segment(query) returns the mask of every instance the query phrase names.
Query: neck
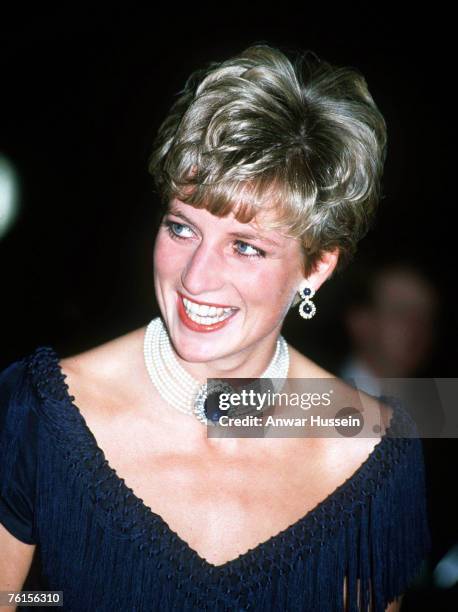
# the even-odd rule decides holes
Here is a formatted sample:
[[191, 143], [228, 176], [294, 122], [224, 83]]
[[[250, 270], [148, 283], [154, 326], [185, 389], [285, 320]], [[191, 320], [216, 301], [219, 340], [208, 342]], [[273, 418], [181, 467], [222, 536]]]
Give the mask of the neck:
[[279, 330], [275, 329], [269, 334], [260, 340], [255, 344], [234, 354], [207, 362], [190, 362], [183, 359], [174, 351], [177, 360], [184, 369], [199, 382], [204, 383], [209, 378], [253, 378], [260, 377], [267, 368], [274, 356], [279, 335]]
[[279, 344], [277, 353], [278, 330], [273, 330], [261, 340], [236, 353], [207, 362], [187, 362], [176, 355], [163, 323], [160, 319], [155, 319], [146, 327], [144, 341], [144, 354], [146, 367], [152, 381], [162, 398], [184, 415], [194, 417], [203, 424], [207, 423], [205, 396], [207, 389], [208, 378], [260, 378], [266, 376], [284, 379], [287, 375], [289, 360], [288, 350], [283, 339]]

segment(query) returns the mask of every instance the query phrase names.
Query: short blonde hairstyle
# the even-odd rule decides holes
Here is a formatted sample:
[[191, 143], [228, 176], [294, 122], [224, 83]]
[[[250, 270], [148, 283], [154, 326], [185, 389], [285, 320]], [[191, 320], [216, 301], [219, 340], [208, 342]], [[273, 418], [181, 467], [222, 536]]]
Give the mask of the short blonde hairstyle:
[[361, 73], [353, 68], [332, 66], [309, 51], [297, 55], [291, 60], [281, 51], [264, 44], [256, 44], [229, 60], [209, 63], [205, 68], [192, 73], [159, 129], [149, 161], [149, 169], [164, 206], [174, 197], [197, 208], [203, 208], [220, 217], [232, 211], [239, 222], [250, 222], [259, 211], [275, 210], [275, 220], [268, 227], [279, 229], [300, 240], [303, 251], [303, 273], [307, 278], [324, 252], [339, 249], [338, 269], [343, 268], [354, 254], [357, 243], [369, 229], [380, 197], [381, 181], [386, 152], [386, 126]]

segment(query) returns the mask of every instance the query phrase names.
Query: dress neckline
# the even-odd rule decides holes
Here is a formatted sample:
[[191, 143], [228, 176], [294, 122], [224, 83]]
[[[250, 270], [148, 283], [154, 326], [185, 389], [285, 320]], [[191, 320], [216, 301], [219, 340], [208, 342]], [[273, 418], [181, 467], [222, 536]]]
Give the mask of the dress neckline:
[[66, 449], [71, 461], [79, 464], [80, 474], [84, 478], [95, 503], [100, 505], [99, 509], [107, 521], [105, 527], [112, 529], [113, 535], [139, 541], [141, 550], [155, 544], [153, 533], [158, 531], [167, 541], [170, 558], [176, 557], [178, 552], [183, 564], [187, 559], [209, 574], [237, 572], [241, 567], [248, 569], [251, 564], [260, 564], [264, 558], [272, 558], [275, 552], [286, 547], [292, 551], [299, 538], [302, 546], [306, 543], [309, 551], [316, 545], [323, 546], [325, 536], [333, 533], [358, 510], [362, 509], [368, 497], [378, 489], [392, 470], [389, 459], [392, 452], [399, 452], [401, 440], [394, 435], [403, 422], [403, 412], [394, 404], [390, 423], [370, 454], [354, 473], [304, 515], [287, 527], [232, 559], [216, 565], [206, 560], [173, 530], [163, 518], [142, 501], [110, 465], [69, 390], [57, 351], [52, 346], [40, 346], [29, 356], [28, 367], [34, 385], [45, 404], [46, 417], [64, 449], [64, 443], [75, 443]]

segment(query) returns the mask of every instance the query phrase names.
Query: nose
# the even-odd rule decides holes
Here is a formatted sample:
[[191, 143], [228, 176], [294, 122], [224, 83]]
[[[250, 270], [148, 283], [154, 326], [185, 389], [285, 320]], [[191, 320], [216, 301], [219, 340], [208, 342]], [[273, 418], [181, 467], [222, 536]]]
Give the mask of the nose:
[[191, 295], [197, 296], [216, 291], [222, 288], [225, 284], [224, 275], [225, 272], [223, 258], [211, 244], [206, 244], [203, 239], [190, 256], [189, 260], [181, 275], [182, 284], [185, 290]]

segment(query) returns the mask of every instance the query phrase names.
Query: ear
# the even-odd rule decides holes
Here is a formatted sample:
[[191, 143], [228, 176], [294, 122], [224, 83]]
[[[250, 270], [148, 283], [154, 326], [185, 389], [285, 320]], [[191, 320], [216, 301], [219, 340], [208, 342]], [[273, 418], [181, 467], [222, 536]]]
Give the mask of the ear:
[[320, 259], [315, 264], [312, 273], [303, 281], [301, 283], [298, 291], [308, 286], [313, 288], [316, 292], [319, 288], [332, 274], [337, 264], [339, 256], [339, 249], [337, 248], [332, 251], [328, 251], [324, 252]]

